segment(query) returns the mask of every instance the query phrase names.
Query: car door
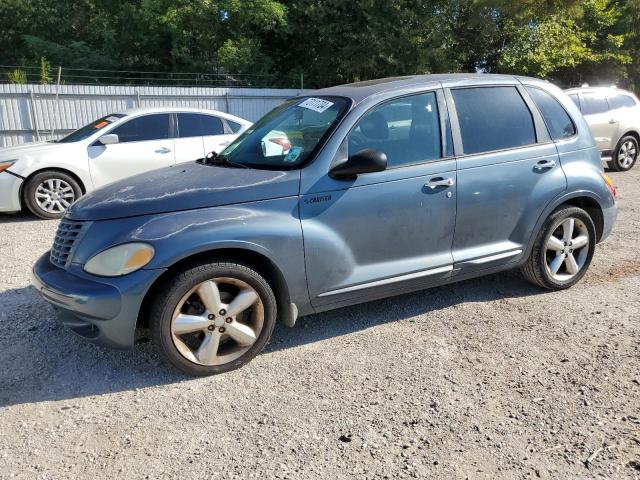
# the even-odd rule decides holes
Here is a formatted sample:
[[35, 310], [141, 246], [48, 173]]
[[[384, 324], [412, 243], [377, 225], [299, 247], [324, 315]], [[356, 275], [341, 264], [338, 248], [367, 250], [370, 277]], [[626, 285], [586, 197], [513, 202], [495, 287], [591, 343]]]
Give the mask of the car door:
[[449, 276], [452, 269], [451, 243], [453, 238], [456, 208], [456, 182], [455, 163], [447, 136], [448, 122], [438, 113], [445, 106], [442, 92], [431, 91], [394, 99], [374, 107], [361, 117], [344, 140], [334, 162], [367, 148], [383, 151], [388, 157], [388, 168], [381, 172], [362, 174], [351, 180], [333, 179], [328, 173], [302, 194], [299, 206], [304, 240], [309, 293], [314, 307], [353, 303], [434, 284]]
[[93, 183], [96, 188], [111, 182], [137, 174], [174, 164], [173, 139], [170, 138], [170, 115], [165, 113], [135, 117], [105, 133], [118, 135], [118, 144], [103, 145], [99, 140], [88, 146], [89, 167]]
[[176, 122], [176, 129], [177, 133], [174, 140], [175, 156], [175, 162], [180, 163], [192, 161], [203, 157], [209, 152], [204, 149], [203, 135], [206, 127], [206, 116], [195, 113], [179, 112], [175, 114]]
[[201, 115], [202, 123], [202, 131], [204, 147], [206, 153], [214, 151], [218, 154], [238, 136], [233, 133], [229, 125], [222, 118], [212, 115]]
[[615, 111], [611, 111], [606, 96], [605, 92], [586, 92], [581, 94], [582, 113], [589, 126], [597, 145], [598, 149], [602, 152], [610, 152], [615, 148], [614, 144], [618, 135], [618, 130], [619, 120], [616, 116]]
[[611, 119], [616, 120], [616, 130], [612, 138], [612, 151], [616, 149], [618, 143], [621, 137], [625, 135], [627, 132], [637, 130], [639, 122], [639, 118], [638, 114], [640, 110], [634, 96], [618, 91], [613, 90], [607, 93], [607, 99], [610, 110]]
[[558, 159], [557, 151], [535, 106], [523, 87], [506, 85], [457, 88], [446, 92], [451, 113], [457, 162], [458, 200], [455, 234], [453, 244], [453, 254], [456, 270], [479, 270], [510, 262], [519, 258], [532, 234], [534, 225], [549, 202], [566, 188], [566, 180]]

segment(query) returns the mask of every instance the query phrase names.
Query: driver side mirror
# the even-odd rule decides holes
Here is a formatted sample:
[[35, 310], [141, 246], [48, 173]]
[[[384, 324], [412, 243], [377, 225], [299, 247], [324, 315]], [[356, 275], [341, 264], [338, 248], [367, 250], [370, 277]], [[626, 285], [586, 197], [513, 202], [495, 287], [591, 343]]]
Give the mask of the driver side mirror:
[[106, 134], [99, 138], [99, 142], [103, 144], [103, 145], [107, 145], [118, 144], [119, 142], [119, 138], [117, 134]]
[[387, 168], [387, 157], [385, 153], [379, 150], [373, 149], [364, 149], [349, 157], [347, 160], [332, 167], [329, 174], [332, 178], [339, 179], [351, 179], [357, 177], [359, 174], [383, 171]]

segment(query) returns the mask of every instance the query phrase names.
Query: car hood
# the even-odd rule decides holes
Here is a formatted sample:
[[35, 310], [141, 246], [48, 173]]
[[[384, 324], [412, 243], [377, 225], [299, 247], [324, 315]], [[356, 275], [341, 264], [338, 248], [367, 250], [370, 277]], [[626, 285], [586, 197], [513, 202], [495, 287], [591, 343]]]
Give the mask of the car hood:
[[83, 197], [68, 209], [67, 217], [74, 220], [103, 220], [202, 208], [272, 199], [297, 195], [299, 191], [300, 171], [274, 171], [238, 168], [230, 168], [192, 163], [168, 167], [128, 178], [108, 185]]
[[33, 142], [20, 145], [0, 148], [0, 160], [17, 159], [25, 155], [39, 154], [45, 152], [58, 149], [65, 144], [45, 142]]

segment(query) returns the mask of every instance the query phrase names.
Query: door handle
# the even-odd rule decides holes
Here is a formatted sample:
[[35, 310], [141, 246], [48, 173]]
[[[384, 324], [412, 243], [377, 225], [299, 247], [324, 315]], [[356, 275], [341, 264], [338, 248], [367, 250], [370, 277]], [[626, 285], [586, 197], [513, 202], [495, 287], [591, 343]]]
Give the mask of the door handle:
[[618, 123], [616, 119], [610, 119], [609, 124], [614, 124]]
[[556, 162], [553, 160], [544, 160], [546, 161], [541, 161], [537, 163], [534, 167], [535, 170], [540, 171], [553, 168], [556, 166]]
[[453, 179], [454, 178], [447, 178], [437, 177], [432, 179], [427, 183], [423, 186], [433, 189], [440, 186], [449, 187], [454, 185], [455, 183]]
[[166, 147], [163, 147], [154, 151], [157, 153], [162, 153], [160, 154], [170, 153], [172, 150]]

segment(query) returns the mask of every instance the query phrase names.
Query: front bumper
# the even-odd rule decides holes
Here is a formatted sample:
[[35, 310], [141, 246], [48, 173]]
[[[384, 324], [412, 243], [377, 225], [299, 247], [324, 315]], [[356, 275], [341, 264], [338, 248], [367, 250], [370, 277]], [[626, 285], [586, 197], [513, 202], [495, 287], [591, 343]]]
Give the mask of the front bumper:
[[96, 277], [85, 273], [80, 265], [71, 265], [68, 270], [59, 269], [49, 261], [49, 251], [35, 263], [32, 272], [32, 282], [43, 298], [53, 306], [61, 322], [77, 334], [88, 340], [103, 345], [116, 348], [128, 348], [133, 346], [138, 314], [145, 295], [153, 283], [165, 270], [141, 270], [121, 277], [107, 278]]
[[24, 180], [20, 177], [14, 175], [5, 171], [0, 173], [0, 212], [16, 212], [21, 210], [20, 199], [20, 187]]

